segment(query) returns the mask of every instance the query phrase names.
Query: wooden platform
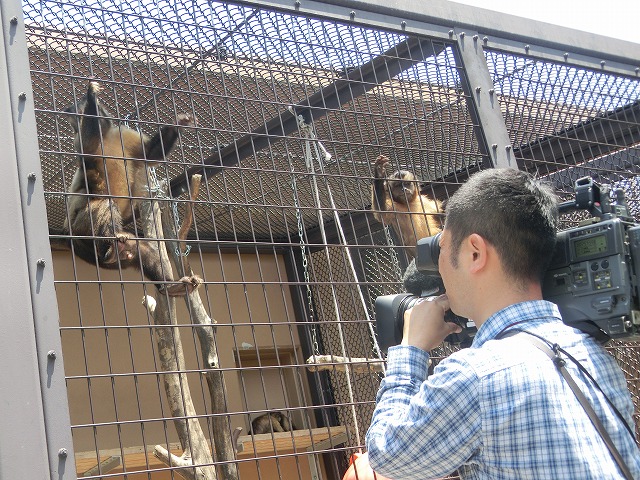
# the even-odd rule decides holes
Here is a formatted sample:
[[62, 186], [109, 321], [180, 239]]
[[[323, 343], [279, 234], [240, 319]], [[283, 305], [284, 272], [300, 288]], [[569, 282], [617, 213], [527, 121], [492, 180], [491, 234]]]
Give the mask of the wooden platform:
[[[347, 439], [345, 426], [335, 426], [270, 434], [244, 435], [239, 437], [237, 459], [255, 458], [267, 455], [275, 455], [296, 452], [324, 451], [345, 443]], [[153, 455], [154, 446], [140, 446], [100, 451], [100, 471], [97, 463], [96, 452], [76, 452], [75, 457], [77, 474], [79, 478], [92, 475], [123, 472], [123, 464], [128, 472], [143, 470], [151, 470], [167, 466]], [[182, 452], [179, 443], [168, 445], [172, 453], [179, 456]]]

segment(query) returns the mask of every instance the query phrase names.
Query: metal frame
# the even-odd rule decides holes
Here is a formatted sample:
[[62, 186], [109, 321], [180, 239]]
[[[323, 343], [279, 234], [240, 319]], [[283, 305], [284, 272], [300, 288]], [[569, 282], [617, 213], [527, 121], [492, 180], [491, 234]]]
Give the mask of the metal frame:
[[[268, 6], [282, 10], [321, 17], [337, 19], [404, 31], [409, 34], [417, 34], [452, 39], [462, 32], [477, 32], [485, 46], [508, 52], [536, 56], [540, 58], [582, 67], [596, 67], [608, 72], [640, 78], [640, 44], [573, 29], [471, 6], [443, 0], [433, 0], [426, 3], [407, 0], [250, 0], [237, 3], [259, 6]], [[544, 38], [539, 37], [544, 30]]]
[[3, 146], [6, 161], [0, 181], [0, 188], [5, 196], [0, 213], [0, 261], [4, 273], [0, 280], [0, 303], [3, 307], [3, 330], [0, 336], [0, 349], [3, 353], [3, 367], [0, 371], [0, 382], [3, 386], [3, 407], [0, 411], [0, 478], [47, 477], [63, 480], [76, 478], [73, 447], [59, 331], [58, 308], [53, 279], [53, 272], [38, 146], [26, 41], [21, 4], [16, 1], [0, 3], [0, 31], [4, 40], [0, 45], [0, 57], [7, 62], [0, 69], [0, 142]]
[[[53, 280], [45, 201], [41, 179], [36, 127], [30, 83], [28, 58], [21, 4], [18, 0], [7, 0], [0, 3], [0, 58], [7, 60], [0, 70], [0, 98], [9, 99], [0, 104], [0, 142], [4, 145], [7, 162], [0, 184], [6, 198], [0, 212], [0, 260], [5, 272], [1, 281], [0, 299], [5, 315], [0, 343], [4, 361], [0, 374], [0, 384], [11, 387], [3, 393], [4, 408], [0, 411], [0, 478], [22, 478], [27, 468], [30, 476], [62, 480], [76, 478], [67, 394], [61, 351], [57, 303]], [[497, 167], [518, 167], [501, 111], [492, 91], [493, 83], [484, 58], [484, 48], [639, 79], [640, 75], [640, 45], [443, 0], [435, 0], [424, 4], [410, 0], [249, 0], [238, 3], [402, 32], [412, 36], [426, 36], [458, 44], [457, 59], [464, 69], [463, 88], [473, 105], [471, 109], [482, 151]], [[206, 173], [215, 174], [220, 165], [232, 165], [271, 141], [270, 136], [282, 137], [296, 128], [294, 116], [288, 111], [269, 122], [264, 128], [229, 146], [207, 159]], [[314, 119], [340, 103], [341, 91], [334, 85], [298, 106]], [[514, 152], [525, 158], [539, 150], [565, 150], [563, 144], [550, 142]], [[348, 80], [385, 80], [372, 64], [370, 72], [359, 70], [349, 73]], [[294, 249], [284, 249], [289, 278], [298, 278]], [[317, 378], [316, 402], [331, 403], [322, 397], [330, 394], [325, 376]], [[298, 298], [299, 290], [292, 288], [299, 318], [306, 318], [304, 298]], [[186, 190], [185, 179], [178, 178], [171, 184], [177, 194]], [[357, 229], [364, 214], [354, 214], [350, 222]], [[419, 59], [409, 52], [406, 57], [408, 61]], [[635, 130], [629, 141], [637, 142]]]
[[[330, 109], [334, 109], [372, 89], [379, 84], [391, 78], [416, 63], [423, 61], [425, 57], [439, 53], [435, 51], [431, 42], [412, 37], [393, 47], [381, 56], [351, 72], [341, 79], [315, 93], [303, 102], [292, 107], [292, 111], [286, 111], [266, 122], [265, 126], [261, 127], [237, 140], [204, 160], [205, 167], [193, 167], [186, 172], [190, 179], [193, 174], [204, 172], [211, 175], [221, 172], [221, 166], [232, 166], [253, 153], [269, 146], [271, 142], [284, 137], [297, 130], [297, 115], [301, 116], [310, 122], [327, 114]], [[171, 181], [171, 192], [174, 197], [187, 192], [188, 179], [182, 176]], [[383, 57], [396, 56], [393, 62]]]

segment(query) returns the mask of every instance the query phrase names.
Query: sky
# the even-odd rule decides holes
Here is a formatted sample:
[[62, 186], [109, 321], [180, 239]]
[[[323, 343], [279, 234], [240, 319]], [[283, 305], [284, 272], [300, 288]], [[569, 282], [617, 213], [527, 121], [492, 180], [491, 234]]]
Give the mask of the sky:
[[640, 0], [453, 0], [456, 2], [497, 11], [567, 27], [625, 40], [640, 44]]

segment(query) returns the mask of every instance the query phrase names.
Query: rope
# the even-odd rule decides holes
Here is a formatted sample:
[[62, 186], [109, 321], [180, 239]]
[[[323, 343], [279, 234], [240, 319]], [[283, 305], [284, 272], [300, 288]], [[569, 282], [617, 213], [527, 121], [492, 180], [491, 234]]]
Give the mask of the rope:
[[[327, 246], [327, 241], [323, 218], [314, 160], [317, 158], [320, 172], [325, 180], [325, 185], [341, 242], [346, 248], [346, 254], [354, 279], [358, 278], [347, 241], [340, 220], [330, 187], [324, 175], [324, 162], [331, 160], [331, 155], [316, 137], [312, 124], [307, 124], [302, 116], [298, 116], [298, 127], [305, 142], [304, 154], [307, 170], [311, 175], [313, 195], [318, 216], [318, 223], [323, 244]], [[355, 402], [351, 379], [350, 369], [346, 368], [345, 372], [351, 411], [354, 423], [354, 427], [357, 443], [361, 444], [361, 439], [355, 407]], [[346, 351], [346, 344], [340, 320], [341, 316], [335, 286], [331, 282], [331, 291], [337, 324], [341, 350], [344, 357], [348, 357]], [[366, 303], [360, 286], [356, 284], [358, 295], [362, 304], [363, 310], [367, 318], [374, 350], [378, 358], [382, 358], [380, 349], [376, 339]], [[331, 261], [329, 255], [328, 248], [324, 249], [329, 265]], [[298, 203], [297, 194], [295, 200]]]

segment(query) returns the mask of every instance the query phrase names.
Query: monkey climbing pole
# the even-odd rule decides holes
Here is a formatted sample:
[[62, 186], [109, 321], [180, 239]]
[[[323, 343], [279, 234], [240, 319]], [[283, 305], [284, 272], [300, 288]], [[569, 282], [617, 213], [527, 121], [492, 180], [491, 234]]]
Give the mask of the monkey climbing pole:
[[[166, 395], [183, 451], [179, 458], [160, 445], [155, 446], [154, 455], [169, 466], [180, 467], [176, 472], [190, 480], [218, 480], [212, 454], [192, 402], [186, 374], [184, 356], [178, 328], [174, 298], [159, 294], [157, 300], [147, 295], [143, 300], [157, 327], [155, 331], [163, 376]], [[214, 445], [218, 460], [223, 462], [220, 468], [224, 480], [238, 480], [238, 474], [235, 459], [235, 444], [226, 417], [217, 414], [226, 412], [225, 397], [226, 390], [222, 373], [218, 370], [219, 364], [214, 342], [215, 320], [210, 319], [196, 288], [184, 297], [193, 323], [198, 325], [196, 329], [200, 342], [213, 413]], [[184, 242], [191, 222], [191, 205], [189, 201], [184, 223], [179, 232], [176, 226], [176, 218], [168, 207], [161, 211], [158, 199], [166, 201], [165, 187], [158, 184], [152, 172], [151, 177], [150, 199], [155, 194], [156, 198], [145, 202], [141, 212], [143, 228], [146, 237], [158, 239], [158, 249], [164, 271], [172, 271], [167, 249], [173, 254], [175, 266], [181, 277], [187, 272], [192, 275], [191, 268], [184, 254], [186, 250]], [[192, 177], [190, 192], [193, 201], [197, 197], [200, 181], [200, 175]], [[165, 231], [170, 239], [165, 241]]]

